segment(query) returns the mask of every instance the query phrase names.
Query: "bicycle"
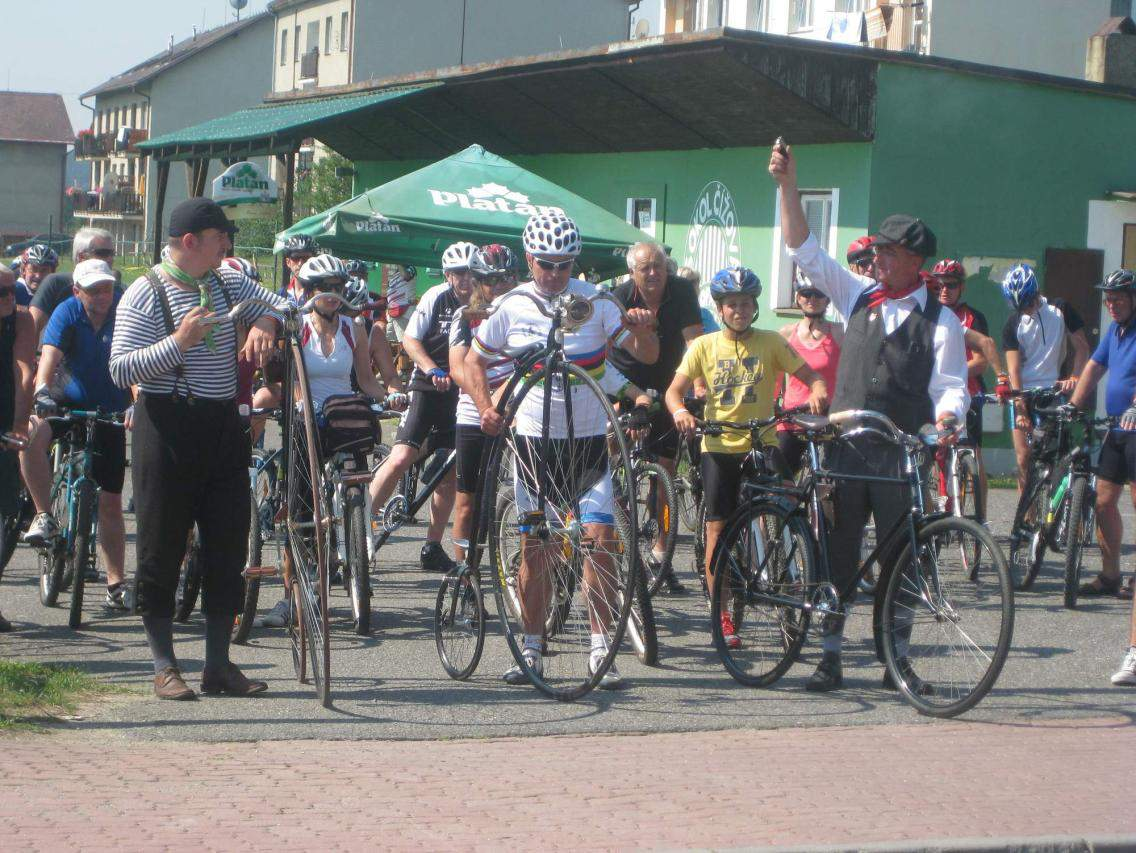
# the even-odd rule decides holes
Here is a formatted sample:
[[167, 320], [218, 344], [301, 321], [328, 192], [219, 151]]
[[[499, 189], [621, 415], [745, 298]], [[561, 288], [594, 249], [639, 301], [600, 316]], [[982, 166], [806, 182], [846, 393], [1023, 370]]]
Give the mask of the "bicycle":
[[329, 619], [331, 545], [330, 540], [330, 519], [325, 519], [321, 477], [320, 449], [313, 404], [302, 354], [301, 317], [313, 310], [317, 300], [336, 300], [340, 306], [354, 311], [353, 306], [337, 294], [321, 293], [308, 300], [303, 306], [281, 309], [272, 303], [258, 299], [245, 300], [230, 308], [229, 317], [235, 320], [244, 309], [251, 306], [262, 307], [282, 318], [284, 341], [284, 379], [281, 386], [286, 396], [291, 388], [295, 401], [281, 410], [284, 464], [284, 522], [285, 556], [292, 569], [287, 592], [291, 602], [288, 630], [295, 672], [300, 683], [314, 682], [317, 700], [325, 707], [331, 706]]
[[[564, 339], [591, 318], [596, 300], [611, 300], [626, 321], [626, 310], [608, 294], [554, 296], [549, 308], [531, 293], [512, 291], [497, 300], [494, 311], [510, 299], [526, 297], [551, 324], [545, 341], [508, 352], [517, 365], [496, 407], [504, 422], [484, 454], [478, 505], [479, 530], [484, 530], [497, 610], [510, 651], [522, 672], [539, 691], [564, 702], [581, 698], [595, 687], [613, 663], [625, 633], [639, 576], [635, 526], [636, 498], [630, 487], [633, 467], [622, 430], [614, 428], [618, 419], [603, 389], [587, 371], [564, 356]], [[584, 524], [580, 500], [613, 459], [618, 463], [610, 470], [613, 516], [610, 539], [596, 539]], [[539, 672], [522, 653], [521, 638], [525, 633], [526, 603], [542, 612], [527, 613], [529, 626], [543, 625], [543, 664]], [[539, 387], [542, 399], [539, 435], [526, 435], [518, 430], [518, 413], [527, 396]], [[510, 489], [502, 494], [503, 464], [511, 462], [514, 483], [535, 502], [531, 508], [517, 507]], [[563, 396], [555, 414], [564, 424], [556, 445], [551, 445], [552, 398], [547, 389]], [[578, 409], [595, 416], [586, 436], [578, 438], [573, 413]], [[603, 657], [592, 666], [593, 632], [602, 640]], [[479, 543], [468, 553], [472, 570], [477, 572], [483, 546]], [[609, 451], [604, 436], [611, 429], [613, 446]]]
[[[787, 486], [768, 478], [755, 483], [748, 500], [729, 519], [713, 555], [712, 633], [718, 654], [731, 677], [748, 686], [767, 686], [778, 680], [798, 658], [813, 621], [842, 620], [861, 578], [876, 564], [880, 572], [873, 607], [873, 632], [888, 673], [905, 700], [923, 714], [951, 718], [973, 707], [992, 688], [1006, 659], [1013, 632], [1013, 590], [1006, 562], [990, 533], [972, 520], [942, 513], [926, 514], [923, 464], [937, 443], [938, 434], [907, 435], [882, 413], [854, 409], [824, 418], [800, 415], [789, 416], [808, 444], [810, 469], [801, 485]], [[839, 480], [888, 483], [907, 488], [913, 508], [878, 536], [877, 545], [840, 589], [829, 578], [828, 528], [832, 511], [827, 491]], [[837, 473], [822, 466], [818, 445], [826, 441], [846, 442], [863, 435], [902, 448], [901, 470], [894, 476]], [[977, 576], [952, 556], [968, 546], [966, 539], [978, 540], [982, 558]], [[741, 646], [728, 649], [721, 627], [721, 612], [728, 602]], [[729, 428], [755, 432], [785, 416], [733, 425]]]
[[123, 415], [60, 407], [57, 414], [44, 418], [51, 425], [67, 425], [67, 429], [59, 440], [59, 462], [50, 493], [50, 512], [60, 524], [59, 532], [39, 548], [40, 584], [40, 598], [43, 606], [54, 607], [60, 592], [69, 588], [71, 592], [68, 625], [74, 630], [82, 625], [82, 609], [87, 570], [96, 565], [96, 553], [99, 487], [93, 478], [94, 438], [96, 427], [101, 424], [123, 429]]
[[[687, 530], [697, 536], [700, 524], [699, 511], [702, 504], [703, 489], [699, 464], [699, 449], [695, 443], [697, 439], [689, 440], [680, 438], [676, 462], [676, 471], [673, 481], [677, 514]], [[686, 404], [688, 410], [697, 417], [701, 416], [702, 407], [698, 405], [701, 401], [690, 400]]]
[[452, 449], [442, 447], [434, 449], [431, 445], [432, 436], [427, 438], [422, 453], [401, 477], [398, 494], [404, 498], [406, 511], [404, 522], [416, 522], [416, 515], [423, 502], [417, 500], [423, 493], [419, 491], [420, 483], [432, 484], [424, 489], [426, 495], [432, 494], [433, 489], [440, 480], [439, 472], [450, 460]]
[[[1011, 401], [1022, 400], [1028, 404], [1032, 426], [1027, 438], [1031, 448], [1029, 468], [1019, 498], [1010, 532], [1009, 563], [1016, 590], [1023, 591], [1031, 588], [1040, 570], [1047, 546], [1059, 554], [1064, 551], [1063, 533], [1056, 524], [1049, 523], [1050, 504], [1059, 482], [1064, 479], [1066, 472], [1062, 468], [1070, 448], [1070, 437], [1067, 422], [1056, 416], [1057, 408], [1045, 406], [1059, 398], [1060, 390], [1056, 387], [1015, 391]], [[1011, 407], [1011, 419], [1015, 417], [1015, 406]]]
[[[929, 500], [928, 505], [959, 518], [969, 518], [981, 525], [985, 525], [986, 496], [982, 487], [981, 472], [975, 448], [957, 443], [939, 448], [934, 452], [934, 461], [929, 478]], [[972, 551], [960, 555], [972, 575], [976, 576], [979, 569], [980, 550], [977, 543], [971, 542], [974, 547]], [[998, 400], [992, 395], [986, 395], [985, 400]]]
[[[453, 448], [440, 448], [432, 454], [432, 463], [428, 466], [420, 479], [416, 475], [412, 496], [404, 492], [392, 495], [376, 515], [379, 531], [374, 543], [371, 559], [373, 561], [390, 536], [405, 524], [413, 521], [417, 513], [430, 499], [435, 489], [454, 467], [457, 455]], [[380, 445], [370, 472], [372, 478], [389, 454], [389, 448]], [[414, 465], [420, 465], [421, 459]], [[398, 416], [391, 413], [392, 418]]]
[[[282, 536], [277, 533], [280, 511], [284, 504], [284, 495], [282, 490], [284, 447], [269, 451], [262, 448], [253, 448], [249, 469], [250, 483], [250, 510], [251, 514], [246, 565], [244, 576], [245, 587], [241, 610], [234, 621], [232, 641], [239, 644], [246, 643], [256, 619], [261, 582], [279, 573], [277, 567], [282, 561]], [[266, 415], [281, 422], [283, 416], [280, 409], [253, 409], [253, 417]], [[265, 565], [264, 548], [267, 543], [275, 548], [275, 558]]]

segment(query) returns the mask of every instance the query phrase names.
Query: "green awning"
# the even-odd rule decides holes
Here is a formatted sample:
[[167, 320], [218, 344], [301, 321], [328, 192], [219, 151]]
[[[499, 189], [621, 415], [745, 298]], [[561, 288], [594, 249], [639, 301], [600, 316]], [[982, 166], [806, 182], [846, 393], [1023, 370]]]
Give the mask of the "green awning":
[[626, 269], [626, 248], [649, 236], [601, 207], [474, 144], [459, 153], [370, 190], [328, 210], [306, 218], [278, 236], [277, 247], [289, 236], [304, 234], [314, 237], [323, 249], [342, 257], [430, 267], [438, 266], [442, 251], [451, 243], [464, 240], [479, 244], [502, 243], [521, 253], [521, 232], [530, 215], [540, 212], [562, 212], [573, 218], [581, 232], [583, 247], [579, 260], [580, 268], [607, 275]]
[[139, 144], [138, 148], [158, 159], [179, 160], [207, 157], [258, 156], [295, 151], [303, 139], [319, 135], [320, 129], [354, 115], [441, 84], [429, 83], [422, 85], [389, 89], [362, 94], [260, 105], [156, 137]]

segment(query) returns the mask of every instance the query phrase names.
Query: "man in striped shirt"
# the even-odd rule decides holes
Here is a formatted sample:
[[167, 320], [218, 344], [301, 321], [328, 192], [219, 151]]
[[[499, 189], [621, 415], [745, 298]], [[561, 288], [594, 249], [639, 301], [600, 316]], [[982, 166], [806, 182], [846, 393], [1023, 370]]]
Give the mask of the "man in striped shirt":
[[132, 480], [136, 507], [138, 601], [155, 666], [155, 694], [162, 699], [195, 699], [195, 694], [184, 682], [172, 649], [172, 621], [178, 575], [189, 532], [196, 523], [200, 533], [206, 639], [202, 692], [248, 695], [265, 691], [266, 683], [247, 679], [229, 659], [230, 630], [240, 605], [249, 521], [247, 469], [251, 446], [236, 405], [238, 357], [262, 363], [274, 341], [277, 322], [260, 307], [246, 308], [238, 319], [250, 329], [239, 355], [235, 324], [226, 316], [230, 306], [255, 297], [284, 308], [287, 303], [235, 270], [216, 271], [232, 246], [233, 227], [216, 202], [194, 197], [177, 206], [170, 215], [168, 257], [132, 285], [119, 303], [110, 359], [111, 376], [119, 386], [139, 385], [132, 446]]

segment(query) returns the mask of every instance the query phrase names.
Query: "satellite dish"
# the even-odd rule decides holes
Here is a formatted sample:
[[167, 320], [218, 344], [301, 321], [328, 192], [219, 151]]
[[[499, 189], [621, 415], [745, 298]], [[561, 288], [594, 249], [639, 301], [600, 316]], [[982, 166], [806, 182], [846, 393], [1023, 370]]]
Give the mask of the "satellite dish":
[[248, 3], [248, 0], [229, 0], [229, 4], [238, 12], [246, 7]]
[[[650, 33], [650, 21], [645, 18], [640, 18], [636, 24], [634, 37], [637, 39], [646, 38]], [[240, 0], [231, 0], [231, 2], [237, 2]]]

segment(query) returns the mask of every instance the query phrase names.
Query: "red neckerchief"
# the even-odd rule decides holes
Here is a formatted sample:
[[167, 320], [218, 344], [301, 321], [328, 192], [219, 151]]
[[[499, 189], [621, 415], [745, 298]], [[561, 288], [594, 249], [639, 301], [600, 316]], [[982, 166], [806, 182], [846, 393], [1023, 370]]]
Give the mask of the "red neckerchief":
[[888, 290], [881, 285], [869, 294], [867, 306], [870, 310], [877, 308], [889, 300], [895, 300], [903, 298], [910, 295], [923, 286], [923, 282], [917, 280], [914, 284], [906, 288], [899, 290]]

